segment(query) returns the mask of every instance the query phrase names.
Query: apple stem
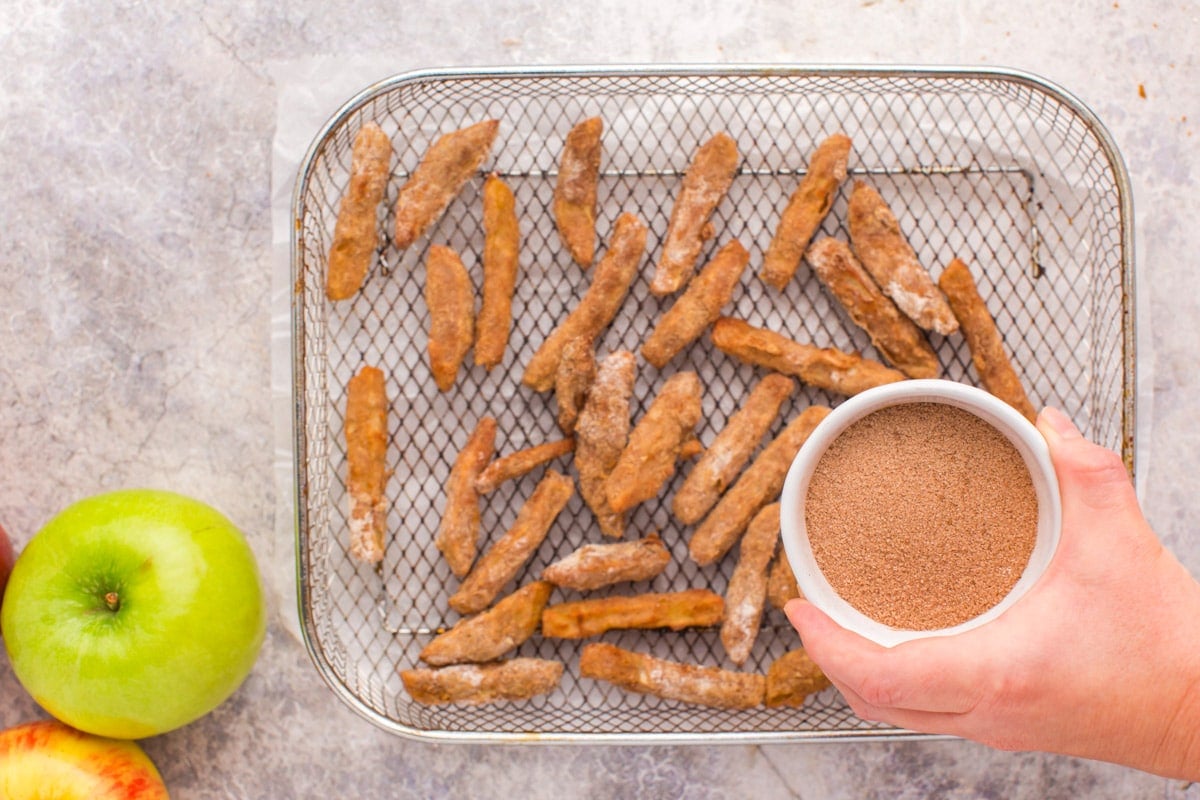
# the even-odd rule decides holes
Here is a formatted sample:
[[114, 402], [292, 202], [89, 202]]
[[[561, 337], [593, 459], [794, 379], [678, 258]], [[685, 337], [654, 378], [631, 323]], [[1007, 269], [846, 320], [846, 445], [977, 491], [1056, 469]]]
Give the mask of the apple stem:
[[104, 596], [105, 603], [110, 610], [116, 612], [120, 606], [120, 599], [118, 593], [115, 591], [109, 591]]

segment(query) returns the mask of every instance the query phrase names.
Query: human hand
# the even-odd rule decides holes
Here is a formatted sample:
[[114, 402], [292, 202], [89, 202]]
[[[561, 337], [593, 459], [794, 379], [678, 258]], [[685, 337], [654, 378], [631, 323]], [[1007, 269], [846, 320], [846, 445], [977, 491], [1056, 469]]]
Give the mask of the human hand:
[[806, 601], [794, 600], [785, 609], [808, 651], [860, 717], [918, 731], [956, 735], [1002, 749], [1046, 751], [1110, 761], [1172, 777], [1200, 779], [1200, 586], [1161, 544], [1142, 515], [1128, 474], [1118, 455], [1087, 441], [1063, 413], [1047, 408], [1036, 423], [1047, 442], [1060, 484], [1063, 527], [1058, 549], [1045, 575], [1024, 598], [994, 621], [964, 634], [911, 641], [886, 649], [844, 629]]

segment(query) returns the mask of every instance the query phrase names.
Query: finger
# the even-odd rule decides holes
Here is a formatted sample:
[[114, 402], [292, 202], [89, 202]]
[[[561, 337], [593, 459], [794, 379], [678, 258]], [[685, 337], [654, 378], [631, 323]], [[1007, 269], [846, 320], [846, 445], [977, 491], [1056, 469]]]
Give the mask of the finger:
[[1129, 540], [1153, 553], [1161, 547], [1157, 539], [1146, 523], [1140, 510], [1132, 482], [1123, 462], [1117, 454], [1087, 440], [1061, 411], [1048, 407], [1038, 416], [1037, 425], [1047, 443], [1057, 476], [1062, 507], [1063, 530], [1063, 545], [1068, 550], [1081, 545], [1078, 539], [1085, 536], [1094, 544], [1100, 544], [1095, 537], [1112, 537]]
[[877, 710], [901, 710], [952, 713], [968, 712], [978, 704], [986, 688], [987, 648], [966, 646], [968, 634], [911, 641], [887, 649], [842, 628], [812, 604], [801, 599], [787, 603], [785, 613], [800, 634], [805, 649], [831, 680], [861, 699], [865, 707]]
[[867, 703], [851, 689], [838, 685], [835, 681], [834, 686], [839, 689], [850, 708], [859, 718], [869, 722], [877, 722], [921, 733], [972, 737], [970, 727], [971, 717], [967, 714], [951, 712], [917, 711], [907, 709], [878, 707]]
[[1038, 415], [1037, 426], [1045, 439], [1058, 477], [1064, 513], [1095, 515], [1102, 514], [1109, 523], [1113, 512], [1127, 513], [1131, 510], [1136, 511], [1137, 503], [1132, 482], [1121, 458], [1116, 453], [1086, 440], [1069, 418], [1060, 411], [1048, 406]]

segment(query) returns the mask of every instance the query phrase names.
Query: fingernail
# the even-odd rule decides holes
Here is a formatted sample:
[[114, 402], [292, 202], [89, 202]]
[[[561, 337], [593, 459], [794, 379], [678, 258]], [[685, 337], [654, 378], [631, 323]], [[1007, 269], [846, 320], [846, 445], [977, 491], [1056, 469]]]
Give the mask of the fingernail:
[[1043, 409], [1038, 417], [1038, 428], [1047, 429], [1060, 439], [1078, 438], [1082, 435], [1069, 417], [1056, 408], [1047, 406]]
[[790, 621], [802, 606], [805, 600], [801, 598], [794, 598], [786, 602], [783, 611]]
[[792, 624], [798, 631], [797, 622], [799, 616], [804, 608], [809, 605], [808, 600], [801, 598], [797, 598], [788, 601], [785, 605], [784, 611], [785, 615]]
[[789, 608], [800, 608], [805, 603], [809, 601], [802, 597], [797, 597], [788, 600], [785, 604], [785, 610]]

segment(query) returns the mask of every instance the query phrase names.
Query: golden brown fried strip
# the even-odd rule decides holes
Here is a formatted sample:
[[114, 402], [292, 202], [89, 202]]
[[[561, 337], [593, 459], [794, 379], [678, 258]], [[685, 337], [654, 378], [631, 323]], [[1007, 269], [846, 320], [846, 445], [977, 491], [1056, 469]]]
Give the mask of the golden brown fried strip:
[[474, 482], [493, 456], [497, 424], [494, 418], [486, 416], [480, 419], [474, 431], [457, 456], [447, 482], [446, 499], [442, 519], [435, 537], [435, 545], [444, 556], [453, 574], [460, 578], [468, 574], [477, 552], [480, 521], [479, 497]]
[[711, 336], [714, 345], [724, 352], [748, 363], [793, 376], [810, 385], [843, 395], [852, 395], [873, 387], [906, 379], [905, 375], [878, 362], [853, 353], [847, 353], [834, 348], [820, 348], [795, 341], [775, 332], [751, 326], [743, 320], [723, 316], [713, 325]]
[[875, 347], [887, 361], [911, 378], [934, 378], [940, 371], [937, 356], [919, 328], [886, 296], [844, 242], [826, 236], [809, 247], [806, 257], [819, 279], [845, 309], [853, 321], [867, 333]]
[[504, 482], [525, 475], [540, 465], [573, 451], [575, 443], [573, 438], [567, 438], [544, 443], [520, 450], [492, 461], [477, 478], [475, 484], [476, 491], [480, 494], [487, 494], [493, 491]]
[[386, 465], [387, 435], [387, 404], [384, 375], [379, 369], [365, 365], [348, 383], [344, 426], [348, 467], [347, 490], [350, 502], [349, 528], [350, 532], [350, 552], [353, 557], [366, 563], [377, 563], [383, 559], [386, 528], [386, 503], [384, 492], [387, 475]]
[[731, 661], [740, 666], [746, 661], [759, 631], [767, 590], [767, 572], [780, 535], [780, 504], [776, 502], [766, 506], [755, 515], [741, 541], [738, 560], [725, 592], [725, 613], [720, 634], [721, 640]]
[[432, 666], [443, 666], [456, 663], [492, 661], [526, 641], [537, 629], [542, 614], [554, 586], [546, 581], [536, 581], [519, 589], [499, 601], [491, 608], [475, 616], [461, 620], [449, 630], [433, 639], [420, 653], [419, 658]]
[[533, 658], [515, 658], [507, 661], [485, 664], [462, 664], [433, 669], [416, 669], [400, 671], [400, 675], [406, 690], [414, 701], [424, 704], [439, 704], [454, 703], [477, 704], [506, 700], [523, 700], [552, 691], [560, 682], [564, 667], [560, 662]]
[[501, 590], [518, 572], [545, 538], [551, 526], [574, 492], [574, 484], [571, 478], [549, 470], [520, 510], [512, 527], [484, 553], [454, 595], [449, 598], [449, 606], [462, 614], [476, 613], [487, 607]]
[[616, 351], [604, 357], [598, 364], [596, 378], [575, 426], [575, 465], [579, 475], [580, 494], [593, 512], [603, 535], [620, 539], [624, 534], [626, 514], [613, 511], [608, 502], [605, 487], [608, 478], [626, 445], [631, 423], [630, 401], [636, 377], [636, 358], [630, 351]]
[[366, 122], [357, 134], [353, 145], [349, 184], [340, 204], [327, 266], [326, 295], [331, 300], [342, 300], [353, 296], [361, 287], [378, 244], [378, 229], [377, 210], [384, 197], [392, 152], [390, 139], [375, 122]]
[[725, 604], [720, 596], [706, 589], [691, 589], [672, 593], [650, 593], [633, 596], [613, 596], [569, 602], [548, 606], [543, 610], [541, 623], [543, 636], [578, 639], [591, 637], [615, 629], [647, 629], [668, 628], [673, 630], [714, 625], [721, 621]]
[[818, 666], [812, 661], [802, 647], [784, 654], [774, 661], [768, 669], [766, 680], [765, 702], [768, 707], [789, 706], [802, 706], [808, 696], [829, 687], [831, 683]]
[[777, 229], [768, 247], [760, 275], [765, 282], [780, 290], [784, 289], [797, 270], [806, 246], [833, 205], [835, 193], [846, 177], [851, 140], [843, 134], [834, 134], [824, 140], [814, 152], [806, 173], [793, 194], [781, 216]]
[[766, 689], [766, 678], [762, 675], [680, 663], [626, 650], [607, 643], [591, 643], [583, 648], [580, 661], [580, 672], [583, 677], [606, 681], [631, 691], [689, 703], [725, 708], [751, 708], [763, 703]]
[[431, 145], [410, 177], [400, 189], [395, 208], [395, 228], [394, 243], [397, 248], [404, 249], [410, 246], [438, 219], [466, 182], [479, 168], [490, 151], [500, 122], [494, 120], [486, 120], [442, 136]]
[[654, 497], [675, 472], [681, 447], [693, 432], [701, 416], [702, 386], [696, 373], [688, 371], [674, 374], [665, 383], [645, 414], [631, 432], [627, 443], [606, 482], [604, 490], [610, 507], [616, 512], [623, 512], [648, 499]]
[[513, 192], [494, 172], [485, 182], [483, 189], [483, 223], [485, 238], [482, 262], [483, 276], [481, 305], [476, 326], [474, 362], [489, 370], [501, 362], [508, 342], [511, 325], [511, 305], [518, 273], [519, 229]]
[[782, 610], [788, 601], [803, 597], [787, 557], [786, 552], [781, 549], [772, 567], [768, 578], [767, 591], [768, 600], [773, 607]]
[[972, 356], [972, 362], [985, 389], [1010, 405], [1032, 421], [1036, 418], [1036, 412], [1004, 350], [1002, 338], [979, 293], [969, 269], [962, 260], [955, 258], [945, 269], [939, 279], [939, 286], [946, 295], [954, 314], [958, 320]]
[[705, 449], [702, 443], [693, 431], [689, 435], [687, 439], [681, 444], [677, 460], [682, 463], [690, 460], [704, 453]]
[[665, 312], [643, 345], [641, 352], [648, 362], [660, 369], [678, 353], [702, 334], [720, 315], [721, 310], [731, 299], [738, 282], [749, 261], [749, 252], [736, 240], [732, 240], [721, 248], [688, 286], [672, 307]]
[[616, 583], [648, 580], [663, 572], [670, 560], [670, 554], [657, 534], [653, 533], [640, 540], [610, 544], [587, 544], [565, 557], [547, 566], [542, 575], [542, 579], [561, 587], [582, 591], [587, 591]]
[[672, 511], [680, 521], [689, 525], [699, 522], [733, 481], [746, 463], [778, 415], [783, 403], [792, 395], [795, 385], [791, 378], [775, 373], [764, 377], [751, 392], [742, 407], [730, 417], [726, 425], [704, 453], [673, 498]]
[[894, 215], [877, 191], [863, 181], [856, 181], [849, 201], [848, 226], [854, 250], [862, 264], [873, 277], [880, 288], [894, 301], [901, 311], [922, 328], [947, 335], [958, 330], [958, 324], [944, 298], [929, 274], [919, 262], [913, 249], [904, 236]]
[[733, 486], [721, 499], [694, 533], [689, 544], [689, 554], [698, 565], [711, 564], [724, 555], [737, 540], [756, 513], [765, 505], [778, 497], [791, 462], [816, 425], [828, 415], [830, 409], [823, 406], [810, 406], [792, 420], [784, 429], [759, 455]]
[[555, 189], [553, 209], [559, 235], [574, 260], [586, 269], [594, 259], [598, 176], [601, 156], [601, 137], [603, 126], [601, 117], [592, 117], [577, 124], [569, 132], [565, 140]]
[[425, 297], [430, 316], [428, 348], [431, 368], [437, 387], [444, 393], [453, 387], [459, 368], [472, 344], [474, 325], [474, 292], [469, 275], [457, 253], [449, 247], [434, 245], [429, 248], [426, 267], [427, 271]]
[[555, 395], [558, 408], [557, 421], [562, 431], [566, 434], [572, 433], [594, 380], [597, 366], [592, 340], [582, 337], [571, 340], [564, 346], [555, 376]]
[[616, 220], [608, 250], [599, 262], [591, 285], [579, 303], [542, 344], [531, 359], [522, 378], [522, 383], [538, 391], [546, 391], [553, 386], [558, 365], [564, 348], [569, 341], [581, 337], [591, 344], [609, 324], [620, 308], [637, 273], [638, 268], [645, 251], [648, 230], [633, 213], [624, 213]]
[[682, 180], [682, 185], [671, 214], [661, 256], [650, 286], [651, 293], [660, 296], [670, 294], [683, 287], [691, 276], [704, 243], [715, 234], [709, 218], [730, 187], [738, 165], [739, 157], [736, 144], [730, 136], [722, 132], [715, 135], [696, 150]]

